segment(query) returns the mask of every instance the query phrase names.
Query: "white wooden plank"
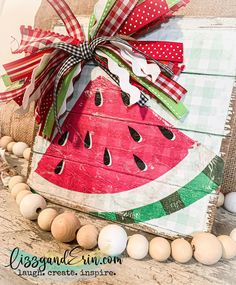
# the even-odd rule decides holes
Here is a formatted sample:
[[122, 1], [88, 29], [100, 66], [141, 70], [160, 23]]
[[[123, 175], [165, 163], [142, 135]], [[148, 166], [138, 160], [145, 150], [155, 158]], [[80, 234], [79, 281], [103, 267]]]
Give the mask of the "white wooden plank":
[[179, 81], [188, 91], [188, 92], [183, 101], [189, 111], [186, 117], [182, 120], [177, 120], [171, 113], [164, 109], [162, 105], [158, 104], [153, 99], [149, 104], [157, 113], [176, 127], [182, 130], [186, 130], [200, 132], [208, 134], [215, 134], [220, 136], [229, 135], [229, 131], [225, 131], [225, 124], [228, 116], [228, 112], [230, 104], [231, 96], [234, 84], [234, 78], [218, 76], [213, 76], [190, 74], [182, 74]]

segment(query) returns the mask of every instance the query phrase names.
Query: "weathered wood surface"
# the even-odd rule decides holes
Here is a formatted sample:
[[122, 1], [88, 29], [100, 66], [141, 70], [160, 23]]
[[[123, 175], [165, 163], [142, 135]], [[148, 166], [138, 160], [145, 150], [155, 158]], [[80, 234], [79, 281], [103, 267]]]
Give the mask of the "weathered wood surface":
[[[42, 0], [42, 3], [36, 15], [35, 20], [35, 26], [47, 30], [53, 28], [58, 21], [59, 18], [53, 9], [48, 3], [46, 0]], [[78, 1], [70, 0], [66, 2], [70, 5], [70, 6], [73, 12], [80, 15], [89, 15], [92, 13], [94, 5], [96, 2], [96, 0], [94, 0]]]
[[177, 15], [189, 16], [202, 17], [235, 17], [236, 13], [236, 2], [231, 0], [223, 0], [225, 1], [219, 0], [206, 0], [208, 1], [202, 0], [191, 0], [189, 4], [178, 12]]
[[[235, 17], [236, 13], [236, 2], [229, 0], [207, 0], [209, 1], [201, 0], [191, 0], [187, 7], [181, 9], [176, 15], [183, 16], [206, 17]], [[54, 26], [58, 18], [57, 16], [46, 0], [42, 0], [42, 3], [37, 14], [35, 23], [37, 27], [40, 27], [45, 29], [49, 29]], [[72, 10], [81, 15], [90, 15], [93, 9], [93, 6], [96, 0], [79, 1], [71, 0], [67, 0], [67, 3], [71, 6]]]
[[[152, 285], [156, 284], [163, 285], [167, 285], [172, 284], [177, 285], [188, 284], [199, 285], [203, 284], [206, 285], [210, 284], [219, 285], [232, 285], [236, 283], [236, 276], [234, 273], [236, 269], [236, 259], [229, 261], [221, 260], [216, 266], [204, 266], [192, 260], [186, 265], [177, 264], [171, 258], [165, 263], [160, 263], [153, 260], [148, 257], [141, 261], [136, 261], [124, 255], [123, 265], [107, 267], [116, 272], [116, 277], [101, 277], [84, 281], [73, 281], [67, 284], [75, 285], [78, 284], [89, 284], [94, 285], [107, 284], [128, 284], [138, 285], [145, 284]], [[20, 215], [18, 207], [7, 189], [1, 187], [0, 194], [0, 222], [1, 226], [0, 231], [0, 242], [1, 246], [0, 251], [0, 285], [12, 285], [49, 284], [51, 285], [56, 284], [51, 281], [49, 283], [37, 281], [27, 281], [16, 275], [7, 268], [3, 266], [9, 263], [9, 250], [11, 250], [16, 246], [29, 253], [39, 256], [43, 256], [49, 252], [54, 252], [59, 255], [64, 253], [64, 250], [75, 247], [77, 243], [65, 244], [61, 243], [54, 240], [50, 233], [46, 233], [40, 230], [35, 222], [31, 222], [25, 219]], [[220, 207], [217, 212], [216, 220], [213, 231], [216, 235], [225, 234], [229, 234], [236, 224], [236, 216], [230, 214]], [[83, 224], [88, 223], [92, 223], [100, 229], [107, 224], [107, 221], [97, 219], [79, 212], [75, 212]], [[20, 169], [26, 174], [27, 163], [23, 160], [18, 160], [11, 156], [11, 162], [16, 165], [20, 164]], [[53, 205], [61, 211], [68, 210], [65, 207]], [[149, 241], [153, 236], [149, 234], [145, 234]], [[129, 235], [135, 232], [127, 229]], [[87, 252], [81, 251], [81, 255]], [[58, 284], [65, 284], [59, 282]]]

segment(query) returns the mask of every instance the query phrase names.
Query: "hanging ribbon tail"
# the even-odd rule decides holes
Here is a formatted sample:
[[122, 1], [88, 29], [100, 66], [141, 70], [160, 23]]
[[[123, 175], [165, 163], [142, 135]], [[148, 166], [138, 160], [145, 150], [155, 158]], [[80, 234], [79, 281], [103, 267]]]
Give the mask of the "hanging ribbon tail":
[[[167, 95], [177, 102], [181, 100], [188, 91], [180, 85], [174, 80], [170, 77], [170, 73], [168, 73], [169, 77], [165, 76], [166, 70], [162, 68], [162, 72], [159, 72], [159, 61], [156, 65], [156, 61], [154, 57], [151, 57], [151, 54], [155, 56], [154, 51], [155, 53], [155, 45], [164, 46], [166, 47], [164, 48], [170, 50], [165, 43], [159, 44], [155, 44], [155, 41], [149, 44], [145, 44], [145, 48], [147, 49], [149, 53], [144, 53], [138, 49], [134, 48], [128, 56], [121, 47], [120, 49], [118, 44], [114, 44], [113, 46], [109, 45], [106, 45], [106, 49], [108, 49], [116, 54], [120, 59], [122, 61], [132, 68], [132, 70], [136, 76], [141, 77], [146, 77], [150, 83], [150, 84], [155, 86], [162, 91]], [[168, 66], [169, 62], [164, 63], [169, 70]], [[172, 47], [172, 43], [168, 44]], [[159, 58], [159, 55], [157, 50], [157, 54]], [[173, 70], [171, 74], [174, 74]], [[142, 71], [146, 70], [146, 72]], [[178, 48], [178, 42], [177, 45]]]
[[20, 45], [17, 49], [12, 51], [13, 54], [19, 53], [23, 53], [24, 52], [28, 54], [32, 54], [46, 47], [51, 44], [61, 42], [76, 45], [80, 44], [82, 41], [79, 39], [70, 36], [64, 35], [50, 31], [44, 31], [38, 28], [33, 28], [30, 26], [22, 26], [20, 27], [21, 39]]
[[82, 29], [79, 23], [74, 14], [71, 10], [67, 3], [63, 0], [57, 1], [59, 0], [47, 0], [47, 1], [52, 7], [58, 15], [63, 22], [67, 31], [68, 35], [80, 41], [80, 42], [84, 42], [85, 41], [85, 37]]
[[[97, 55], [95, 61], [96, 59], [96, 63], [101, 67], [99, 68], [103, 69], [118, 86], [121, 86], [120, 82], [119, 77], [114, 74], [109, 70], [108, 65], [104, 60], [103, 57], [98, 56], [100, 55]], [[132, 84], [133, 86], [138, 88], [140, 91], [140, 97], [138, 101], [137, 99], [137, 103], [142, 107], [144, 107], [147, 103], [149, 100], [149, 98], [145, 92], [138, 86], [134, 84]], [[132, 105], [132, 101], [130, 101], [130, 95], [124, 91], [122, 89], [123, 94], [125, 94], [128, 99], [129, 97], [129, 102], [125, 105], [129, 106]], [[130, 93], [130, 90], [129, 91]]]
[[56, 127], [59, 133], [62, 135], [62, 133], [60, 125], [60, 121], [58, 115], [57, 97], [58, 89], [59, 84], [63, 76], [70, 68], [79, 63], [83, 60], [79, 58], [72, 55], [64, 62], [59, 71], [56, 78], [53, 93], [53, 106], [55, 121]]
[[109, 36], [110, 37], [114, 36], [118, 31], [123, 23], [132, 11], [138, 2], [138, 0], [118, 0], [116, 1], [111, 1], [113, 2], [113, 6], [108, 4], [109, 2], [105, 5], [103, 13], [107, 15], [105, 17], [101, 18], [94, 33], [93, 32], [92, 38], [97, 37]]
[[122, 35], [131, 36], [136, 36], [141, 33], [148, 32], [152, 26], [156, 26], [161, 23], [167, 19], [176, 11], [187, 4], [190, 0], [145, 0], [143, 1], [139, 1], [138, 3], [132, 11], [117, 33]]
[[[57, 98], [57, 116], [60, 122], [60, 126], [68, 111], [67, 106], [67, 102], [70, 101], [70, 100], [74, 93], [75, 84], [77, 81], [79, 77], [82, 70], [83, 65], [83, 61], [70, 70], [67, 74], [63, 77], [62, 82], [58, 91]], [[40, 135], [44, 136], [46, 138], [51, 140], [56, 132], [53, 131], [57, 131], [55, 125], [55, 115], [54, 108], [53, 104], [51, 104], [46, 116], [43, 119], [40, 127], [39, 134]], [[80, 97], [75, 97], [75, 101], [76, 103], [79, 98]]]

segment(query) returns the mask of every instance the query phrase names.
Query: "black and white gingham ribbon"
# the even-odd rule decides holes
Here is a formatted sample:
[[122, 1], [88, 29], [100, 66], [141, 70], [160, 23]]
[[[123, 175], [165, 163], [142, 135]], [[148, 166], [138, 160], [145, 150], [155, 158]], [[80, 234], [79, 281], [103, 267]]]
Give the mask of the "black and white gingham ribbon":
[[105, 42], [110, 38], [106, 37], [102, 37], [94, 40], [89, 44], [88, 42], [85, 42], [78, 46], [70, 45], [72, 44], [62, 43], [58, 43], [47, 46], [49, 48], [54, 48], [62, 50], [66, 52], [71, 55], [70, 57], [65, 60], [60, 69], [57, 75], [54, 86], [53, 95], [53, 108], [55, 123], [58, 131], [62, 136], [62, 131], [60, 125], [60, 120], [58, 116], [57, 96], [59, 83], [60, 83], [61, 79], [67, 70], [68, 70], [75, 65], [83, 61], [83, 60], [87, 61], [93, 59], [93, 57], [96, 47], [100, 44]]
[[[108, 41], [114, 41], [122, 43], [130, 47], [129, 43], [124, 40], [120, 38], [114, 37], [101, 37], [93, 40], [91, 43], [85, 42], [77, 46], [65, 43], [58, 43], [47, 46], [47, 48], [54, 48], [62, 50], [71, 55], [62, 65], [57, 75], [55, 82], [53, 94], [53, 108], [55, 120], [55, 123], [59, 133], [62, 135], [62, 133], [58, 116], [57, 99], [58, 86], [65, 72], [75, 65], [81, 62], [90, 60], [94, 58], [95, 51], [98, 45], [102, 44]], [[168, 74], [172, 76], [172, 71], [168, 67], [161, 63], [151, 58], [155, 63], [159, 65], [160, 68]], [[140, 106], [144, 106], [149, 99], [146, 97], [144, 92], [141, 92], [139, 103]], [[107, 69], [101, 65], [101, 66], [117, 84], [119, 84], [119, 80], [117, 76], [113, 74]], [[145, 56], [148, 56], [136, 48], [132, 47], [134, 49], [138, 52]]]

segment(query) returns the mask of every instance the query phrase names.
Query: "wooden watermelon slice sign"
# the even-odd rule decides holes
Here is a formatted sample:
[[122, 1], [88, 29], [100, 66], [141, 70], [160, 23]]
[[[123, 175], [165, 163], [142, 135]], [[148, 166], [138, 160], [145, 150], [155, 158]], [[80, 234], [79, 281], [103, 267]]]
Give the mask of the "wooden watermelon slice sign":
[[[147, 107], [133, 106], [128, 108], [129, 98], [121, 92], [120, 88], [100, 75], [94, 80], [90, 82], [67, 117], [62, 128], [63, 134], [55, 137], [38, 163], [34, 174], [43, 179], [44, 183], [54, 186], [51, 195], [64, 197], [71, 200], [72, 206], [78, 204], [80, 209], [90, 212], [95, 215], [119, 222], [132, 224], [145, 223], [148, 227], [148, 222], [167, 216], [182, 210], [210, 194], [219, 187], [223, 166], [222, 160], [172, 126]], [[41, 187], [37, 187], [33, 181], [32, 186], [35, 190], [40, 192]]]

